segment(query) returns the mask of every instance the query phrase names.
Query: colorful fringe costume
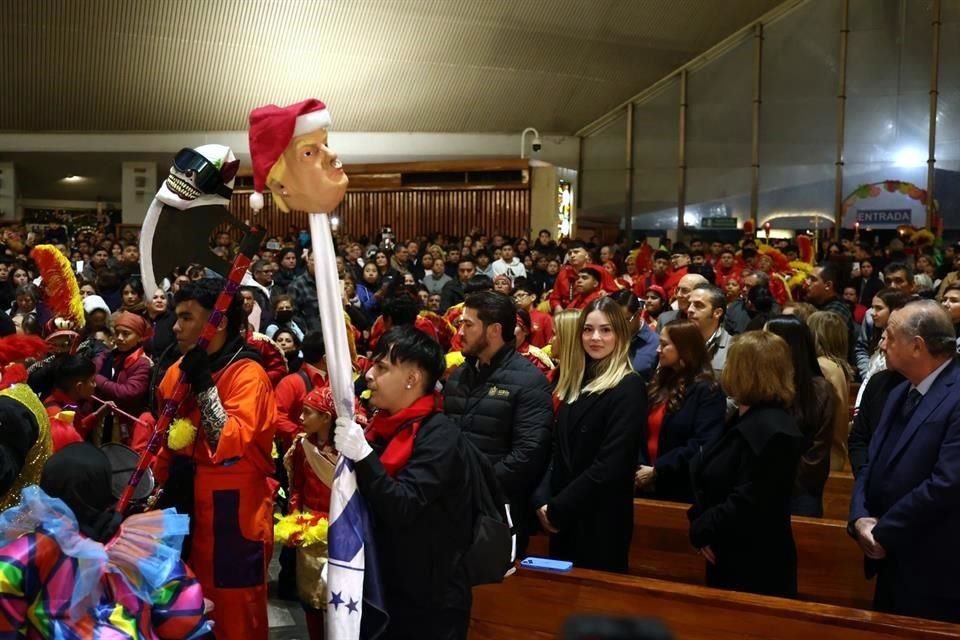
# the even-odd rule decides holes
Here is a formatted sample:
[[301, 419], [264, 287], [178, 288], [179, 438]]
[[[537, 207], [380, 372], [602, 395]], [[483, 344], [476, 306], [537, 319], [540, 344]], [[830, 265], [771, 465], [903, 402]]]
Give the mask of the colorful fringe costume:
[[204, 619], [204, 601], [198, 581], [180, 560], [180, 543], [189, 530], [189, 518], [166, 509], [128, 517], [112, 540], [104, 545], [81, 535], [76, 517], [62, 500], [52, 498], [35, 485], [22, 490], [22, 503], [0, 515], [0, 637], [115, 640], [128, 639], [194, 639], [208, 632], [212, 625]]

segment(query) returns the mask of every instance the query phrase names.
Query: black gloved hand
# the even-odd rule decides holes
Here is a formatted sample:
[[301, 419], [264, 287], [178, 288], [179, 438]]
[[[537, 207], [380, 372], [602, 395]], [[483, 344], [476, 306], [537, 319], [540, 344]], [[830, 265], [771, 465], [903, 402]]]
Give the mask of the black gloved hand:
[[190, 384], [194, 394], [203, 392], [214, 386], [214, 382], [212, 378], [210, 361], [209, 356], [204, 350], [197, 348], [193, 348], [183, 357], [180, 364], [180, 368], [184, 375], [185, 380]]

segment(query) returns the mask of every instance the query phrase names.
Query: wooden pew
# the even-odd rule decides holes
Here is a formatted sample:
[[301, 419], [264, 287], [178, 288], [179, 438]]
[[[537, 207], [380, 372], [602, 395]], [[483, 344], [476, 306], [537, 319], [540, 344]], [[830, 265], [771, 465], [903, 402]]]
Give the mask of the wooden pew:
[[851, 497], [853, 492], [854, 480], [853, 475], [849, 472], [835, 471], [830, 473], [824, 489], [823, 503], [824, 507], [824, 518], [846, 521], [848, 517]]
[[[800, 600], [867, 609], [872, 606], [874, 583], [863, 576], [863, 556], [854, 541], [847, 536], [845, 522], [793, 517], [793, 532], [798, 552], [798, 596]], [[634, 575], [692, 584], [704, 584], [704, 560], [691, 545], [688, 537], [689, 523], [686, 515], [687, 505], [647, 500], [636, 500], [634, 506], [635, 521], [629, 561], [629, 571]], [[530, 542], [527, 555], [544, 556], [548, 555], [548, 539], [544, 536], [534, 536]]]
[[576, 569], [566, 573], [551, 574], [521, 568], [501, 584], [474, 588], [470, 640], [523, 640], [557, 638], [564, 621], [570, 614], [581, 613], [658, 618], [667, 625], [678, 640], [692, 638], [707, 640], [755, 640], [775, 638], [789, 640], [856, 640], [957, 638], [960, 633], [960, 626], [840, 607], [724, 591], [645, 578]]

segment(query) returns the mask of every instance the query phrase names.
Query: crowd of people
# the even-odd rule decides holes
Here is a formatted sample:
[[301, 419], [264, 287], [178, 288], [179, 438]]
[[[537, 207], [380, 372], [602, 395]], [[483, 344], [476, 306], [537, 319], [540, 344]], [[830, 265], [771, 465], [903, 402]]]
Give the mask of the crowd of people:
[[[831, 471], [851, 469], [857, 478], [849, 529], [877, 576], [878, 610], [960, 621], [960, 595], [947, 546], [960, 527], [956, 446], [960, 433], [960, 396], [954, 389], [960, 308], [960, 246], [937, 246], [922, 234], [898, 235], [885, 245], [850, 237], [816, 252], [808, 237], [763, 242], [748, 232], [735, 241], [555, 241], [545, 229], [532, 241], [477, 229], [459, 239], [436, 234], [394, 244], [391, 238], [338, 238], [336, 263], [358, 399], [356, 418], [337, 417], [331, 397], [309, 235], [298, 229], [266, 239], [207, 350], [193, 349], [224, 284], [201, 264], [182, 265], [155, 291], [143, 291], [136, 238], [117, 238], [106, 229], [68, 230], [54, 223], [42, 234], [7, 228], [0, 272], [0, 334], [38, 336], [48, 343], [50, 355], [5, 362], [4, 386], [26, 381], [47, 408], [54, 451], [115, 442], [143, 452], [164, 401], [172, 397], [181, 374], [190, 386], [152, 472], [164, 489], [156, 506], [175, 508], [193, 519], [183, 559], [202, 588], [218, 638], [266, 638], [267, 566], [272, 553], [274, 513], [328, 513], [333, 466], [338, 454], [355, 461], [359, 488], [372, 510], [392, 638], [466, 638], [471, 584], [459, 562], [471, 543], [469, 445], [484, 453], [510, 506], [521, 555], [529, 535], [550, 534], [550, 555], [589, 569], [627, 572], [636, 496], [691, 504], [689, 540], [704, 558], [707, 585], [791, 598], [797, 595], [797, 557], [790, 515], [822, 517], [824, 486]], [[86, 322], [82, 330], [52, 313], [28, 249], [40, 242], [52, 243], [75, 264]], [[281, 552], [280, 594], [297, 598], [295, 552]], [[322, 637], [323, 608], [304, 599], [312, 639]], [[211, 251], [230, 261], [237, 250], [233, 236], [217, 233]]]

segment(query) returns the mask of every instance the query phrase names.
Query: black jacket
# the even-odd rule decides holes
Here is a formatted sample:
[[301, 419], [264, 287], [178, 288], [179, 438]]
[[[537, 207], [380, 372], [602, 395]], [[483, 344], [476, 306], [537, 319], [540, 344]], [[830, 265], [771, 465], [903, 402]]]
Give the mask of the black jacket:
[[647, 413], [645, 383], [638, 374], [632, 373], [625, 376], [616, 387], [601, 393], [584, 395], [572, 403], [562, 403], [558, 413], [555, 443], [549, 474], [538, 493], [537, 504], [547, 504], [547, 517], [560, 532], [551, 538], [551, 557], [573, 561], [579, 567], [627, 573], [629, 550], [633, 529], [634, 476], [638, 451]]
[[355, 464], [358, 487], [370, 510], [386, 606], [391, 618], [387, 631], [387, 637], [447, 637], [430, 628], [433, 611], [456, 610], [468, 617], [471, 604], [471, 588], [459, 560], [472, 542], [472, 503], [460, 433], [452, 421], [438, 413], [427, 419], [417, 433], [412, 454], [405, 466], [391, 479], [378, 459], [387, 443], [371, 442], [374, 452]]
[[768, 405], [752, 407], [744, 416], [735, 416], [718, 442], [695, 457], [692, 463], [692, 478], [695, 502], [687, 514], [691, 522], [690, 540], [697, 549], [710, 545], [717, 558], [717, 565], [707, 564], [707, 586], [785, 597], [795, 597], [797, 589], [797, 559], [790, 518], [790, 506], [797, 465], [802, 447], [802, 435], [795, 419], [784, 408]]
[[493, 358], [489, 366], [481, 366], [473, 356], [451, 374], [444, 392], [444, 413], [458, 423], [462, 430], [476, 447], [485, 454], [493, 465], [505, 497], [517, 508], [525, 508], [530, 494], [542, 477], [548, 463], [553, 422], [553, 409], [551, 393], [547, 379], [533, 364], [517, 353], [512, 343], [507, 343]]
[[448, 308], [465, 300], [465, 295], [463, 285], [455, 273], [451, 281], [446, 283], [441, 290], [440, 313], [444, 313]]
[[[653, 465], [656, 471], [653, 493], [656, 498], [689, 503], [693, 502], [689, 465], [690, 461], [701, 447], [706, 449], [722, 435], [726, 409], [726, 396], [716, 384], [705, 382], [698, 382], [689, 387], [683, 402], [677, 410], [664, 416], [658, 438], [657, 456]], [[640, 449], [641, 455], [640, 464], [649, 464], [650, 457], [647, 445], [647, 436], [644, 430]]]
[[176, 317], [172, 310], [168, 309], [152, 320], [148, 317], [147, 320], [152, 323], [153, 329], [153, 334], [149, 339], [144, 342], [144, 350], [155, 362], [166, 349], [171, 345], [176, 343], [176, 337], [173, 331], [173, 328], [176, 322]]
[[872, 436], [879, 424], [886, 401], [893, 389], [906, 379], [894, 370], [887, 369], [873, 374], [868, 381], [862, 395], [861, 401], [853, 421], [848, 437], [848, 449], [853, 475], [857, 478], [867, 464], [868, 460], [868, 452]]

